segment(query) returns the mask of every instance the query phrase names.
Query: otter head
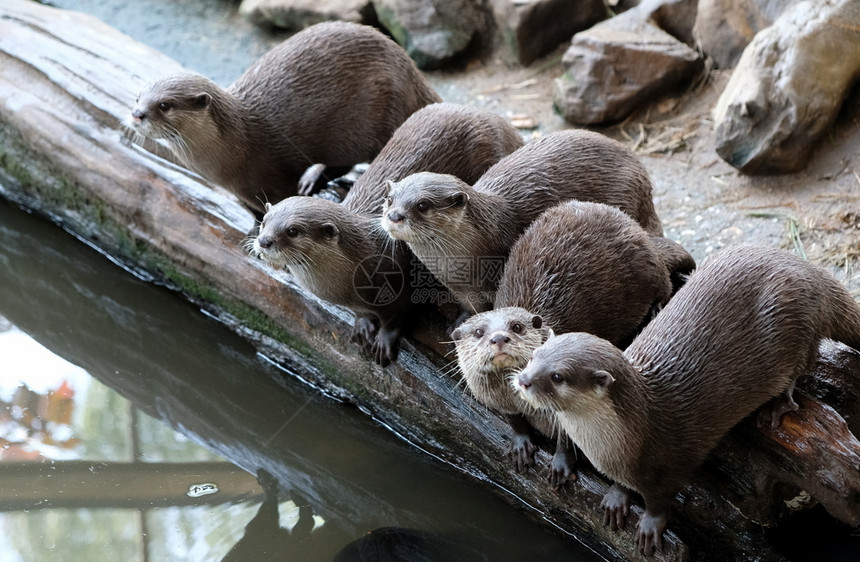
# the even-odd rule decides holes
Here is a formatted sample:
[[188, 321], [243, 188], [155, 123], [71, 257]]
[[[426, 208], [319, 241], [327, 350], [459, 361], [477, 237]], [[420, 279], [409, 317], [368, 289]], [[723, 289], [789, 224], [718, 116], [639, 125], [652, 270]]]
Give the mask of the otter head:
[[327, 263], [341, 261], [336, 258], [343, 253], [340, 244], [340, 214], [344, 211], [339, 204], [318, 198], [300, 197], [288, 197], [274, 206], [266, 202], [266, 212], [261, 223], [259, 234], [253, 241], [253, 252], [273, 266], [289, 268], [294, 274], [301, 270], [307, 272], [325, 267]]
[[391, 237], [411, 244], [440, 238], [450, 233], [460, 232], [466, 207], [473, 189], [453, 175], [422, 172], [407, 177], [398, 182], [387, 181], [388, 193], [384, 200], [381, 224]]
[[488, 393], [510, 395], [508, 376], [526, 366], [533, 353], [551, 334], [551, 330], [543, 325], [542, 318], [518, 307], [507, 307], [493, 310], [472, 316], [455, 329], [452, 335], [455, 342], [459, 367], [467, 385], [478, 398], [486, 403]]
[[190, 142], [201, 143], [209, 142], [218, 135], [218, 127], [210, 114], [213, 103], [213, 97], [218, 95], [220, 88], [213, 82], [202, 76], [189, 74], [180, 74], [163, 78], [150, 84], [141, 92], [132, 111], [128, 126], [135, 132], [150, 139], [164, 139], [171, 143], [180, 155]]
[[593, 409], [603, 404], [609, 399], [608, 394], [618, 374], [631, 367], [619, 349], [606, 340], [586, 333], [567, 333], [549, 337], [544, 344], [534, 351], [532, 358], [523, 370], [512, 379], [513, 387], [525, 401], [535, 407], [586, 416]]

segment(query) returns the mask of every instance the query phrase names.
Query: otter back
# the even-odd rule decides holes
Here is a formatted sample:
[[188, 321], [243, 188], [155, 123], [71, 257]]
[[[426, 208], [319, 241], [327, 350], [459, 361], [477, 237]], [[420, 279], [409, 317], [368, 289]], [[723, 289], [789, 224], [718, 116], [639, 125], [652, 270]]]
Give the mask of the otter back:
[[658, 248], [652, 243], [651, 238], [636, 222], [619, 210], [605, 204], [571, 201], [548, 209], [528, 228], [512, 247], [495, 300], [495, 308], [517, 306], [539, 315], [557, 333], [576, 331], [592, 333], [622, 347], [628, 344], [654, 308], [658, 309], [668, 302], [672, 290], [669, 272]]
[[160, 80], [145, 90], [133, 112], [132, 128], [148, 137], [149, 130], [140, 123], [145, 119], [162, 122], [156, 127], [168, 133], [156, 138], [167, 138], [187, 166], [235, 193], [248, 207], [262, 215], [265, 202], [275, 202], [297, 193], [297, 184], [307, 167], [320, 163], [330, 167], [346, 167], [373, 159], [398, 127], [417, 109], [441, 100], [402, 48], [372, 27], [342, 22], [326, 22], [306, 28], [262, 56], [225, 91], [203, 77]]
[[474, 183], [494, 164], [523, 145], [522, 136], [505, 119], [495, 113], [468, 106], [449, 103], [435, 103], [418, 110], [399, 127], [365, 173], [360, 176], [344, 200], [344, 204], [353, 211], [381, 215], [383, 199], [388, 190], [386, 181], [398, 181], [413, 173], [428, 171], [453, 175], [468, 183]]

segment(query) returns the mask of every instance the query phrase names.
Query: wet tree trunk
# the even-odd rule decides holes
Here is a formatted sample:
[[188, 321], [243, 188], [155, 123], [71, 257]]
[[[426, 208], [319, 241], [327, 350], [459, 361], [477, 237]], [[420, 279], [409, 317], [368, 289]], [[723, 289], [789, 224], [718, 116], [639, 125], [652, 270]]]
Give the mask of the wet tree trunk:
[[[528, 474], [514, 474], [507, 461], [509, 433], [504, 422], [463, 394], [438, 343], [442, 332], [427, 324], [404, 343], [399, 363], [382, 370], [350, 343], [351, 314], [305, 295], [287, 276], [244, 254], [241, 243], [253, 224], [251, 216], [229, 195], [131, 143], [124, 136], [121, 125], [144, 83], [180, 65], [90, 17], [49, 8], [24, 0], [5, 0], [0, 8], [0, 195], [44, 214], [129, 267], [185, 294], [255, 342], [263, 352], [288, 366], [321, 389], [356, 404], [424, 450], [440, 458], [556, 528], [574, 535], [609, 559], [639, 559], [634, 546], [634, 523], [616, 534], [603, 526], [599, 502], [609, 483], [587, 467], [558, 495], [546, 483], [549, 454], [539, 453], [539, 469]], [[767, 542], [762, 528], [772, 526], [791, 510], [821, 502], [832, 516], [853, 526], [860, 524], [860, 443], [853, 435], [860, 429], [858, 397], [860, 354], [843, 346], [826, 343], [816, 372], [802, 381], [801, 411], [788, 414], [778, 430], [759, 429], [752, 419], [734, 430], [679, 498], [667, 537], [669, 547], [657, 559], [678, 560], [780, 559]]]

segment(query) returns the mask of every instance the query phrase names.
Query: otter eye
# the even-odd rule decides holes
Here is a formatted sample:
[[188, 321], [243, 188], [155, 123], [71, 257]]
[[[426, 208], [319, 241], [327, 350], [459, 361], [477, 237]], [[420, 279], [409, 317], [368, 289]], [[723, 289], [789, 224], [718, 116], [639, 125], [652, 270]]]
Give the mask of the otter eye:
[[387, 206], [391, 206], [392, 200], [391, 196], [386, 196], [384, 199], [384, 204]]
[[484, 330], [483, 330], [479, 328], [474, 331], [474, 335], [476, 338], [480, 338], [484, 336]]
[[550, 375], [550, 379], [551, 379], [553, 383], [560, 384], [564, 379], [562, 375], [556, 372], [554, 372]]
[[424, 200], [420, 201], [416, 204], [416, 208], [419, 212], [423, 213], [427, 211], [428, 210], [430, 206], [428, 202]]
[[524, 326], [520, 323], [514, 323], [511, 327], [511, 331], [516, 334], [519, 334], [523, 332], [524, 328]]
[[286, 233], [288, 237], [293, 238], [297, 237], [299, 232], [297, 228], [293, 227], [291, 227], [287, 229]]
[[168, 111], [171, 107], [169, 103], [165, 102], [163, 102], [159, 104], [159, 106], [160, 110], [164, 112]]

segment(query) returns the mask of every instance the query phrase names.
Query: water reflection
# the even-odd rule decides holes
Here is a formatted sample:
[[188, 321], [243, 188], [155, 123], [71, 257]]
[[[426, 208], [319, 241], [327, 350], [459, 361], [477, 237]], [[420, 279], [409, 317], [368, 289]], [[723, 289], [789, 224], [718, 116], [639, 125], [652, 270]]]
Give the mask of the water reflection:
[[[251, 548], [236, 559], [331, 560], [350, 543], [415, 553], [440, 548], [461, 560], [596, 559], [575, 543], [551, 535], [497, 498], [410, 448], [354, 409], [333, 402], [262, 359], [249, 344], [172, 293], [140, 281], [53, 226], [0, 202], [0, 369], [3, 400], [11, 404], [17, 394], [22, 402], [3, 408], [1, 437], [10, 443], [0, 465], [0, 550], [3, 560], [218, 560], [240, 542], [254, 516], [264, 513], [263, 533], [252, 533]], [[256, 476], [262, 468], [278, 483], [279, 527], [303, 529], [299, 508], [312, 509], [316, 527], [292, 557], [272, 524], [272, 500], [265, 504]], [[187, 495], [190, 485], [215, 483], [218, 493], [192, 498]], [[54, 412], [38, 422], [24, 420], [34, 411]]]

